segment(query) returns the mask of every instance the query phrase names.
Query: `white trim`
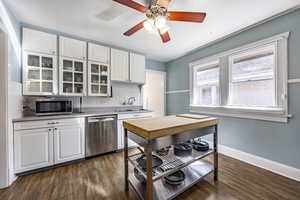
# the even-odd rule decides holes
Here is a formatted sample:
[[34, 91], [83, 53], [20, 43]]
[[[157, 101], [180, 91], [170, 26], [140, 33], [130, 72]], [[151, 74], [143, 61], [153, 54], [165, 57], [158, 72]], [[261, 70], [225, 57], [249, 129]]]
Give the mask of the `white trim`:
[[[190, 108], [191, 112], [228, 116], [233, 117], [255, 119], [279, 122], [288, 122], [288, 101], [287, 72], [288, 74], [287, 42], [290, 32], [286, 32], [255, 42], [209, 57], [192, 62], [189, 66], [190, 70], [190, 86], [191, 90], [190, 95]], [[270, 109], [262, 108], [264, 109], [247, 108], [237, 108], [232, 106], [228, 106], [229, 101], [230, 83], [230, 57], [234, 55], [249, 51], [257, 48], [261, 48], [272, 44], [276, 47], [276, 93], [275, 98], [278, 109]], [[219, 59], [220, 73], [220, 106], [207, 106], [193, 105], [194, 73], [194, 68]], [[279, 108], [282, 108], [281, 112], [278, 112]]]
[[[300, 169], [296, 168], [286, 165], [270, 160], [266, 159], [262, 157], [258, 156], [248, 153], [219, 144], [218, 149], [219, 153], [223, 154], [225, 155], [250, 164], [264, 169], [272, 172], [289, 178], [300, 182]], [[208, 141], [208, 142], [212, 147], [212, 142]]]
[[0, 188], [4, 188], [8, 186], [9, 184], [9, 161], [8, 130], [8, 94], [8, 37], [6, 29], [2, 26], [0, 28], [0, 85], [0, 161], [1, 165], [0, 170]]
[[288, 82], [289, 84], [294, 83], [300, 83], [300, 78], [298, 79], [289, 79]]
[[188, 93], [191, 91], [189, 90], [176, 90], [172, 91], [167, 91], [166, 94], [170, 94], [183, 93]]
[[270, 109], [248, 108], [242, 108], [226, 106], [200, 106], [190, 105], [190, 112], [197, 113], [215, 115], [221, 116], [225, 116], [239, 118], [254, 119], [259, 120], [270, 121], [287, 123], [288, 122], [288, 118], [292, 117], [292, 115], [287, 115], [284, 110], [278, 109], [274, 109], [270, 108]]

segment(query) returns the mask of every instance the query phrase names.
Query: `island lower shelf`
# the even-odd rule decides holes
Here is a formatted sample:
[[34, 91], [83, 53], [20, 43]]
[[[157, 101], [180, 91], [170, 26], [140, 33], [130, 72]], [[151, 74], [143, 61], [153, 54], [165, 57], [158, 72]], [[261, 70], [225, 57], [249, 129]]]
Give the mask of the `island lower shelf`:
[[[179, 166], [173, 169], [163, 172], [157, 169], [153, 169], [154, 174], [153, 179], [153, 181], [156, 181], [177, 171], [187, 166], [196, 161], [206, 157], [214, 153], [212, 149], [202, 152], [200, 151], [193, 150], [191, 155], [183, 157], [179, 157], [175, 155], [174, 154], [174, 150], [170, 148], [170, 152], [165, 156], [159, 156], [157, 155], [159, 157], [164, 161], [165, 161], [175, 159], [182, 161], [182, 165]], [[132, 165], [138, 170], [145, 179], [147, 179], [145, 170], [144, 172], [136, 161], [139, 157], [143, 155], [144, 154], [141, 153], [137, 154], [129, 156], [129, 160]], [[162, 165], [164, 165], [164, 162], [163, 163]], [[153, 154], [156, 155], [155, 153]]]
[[[200, 181], [209, 174], [213, 172], [214, 170], [214, 166], [210, 163], [206, 161], [198, 160], [185, 167], [181, 169], [185, 174], [185, 179], [183, 183], [179, 185], [171, 185], [167, 183], [165, 183], [164, 179], [162, 179], [158, 180], [153, 183], [153, 200], [163, 200], [167, 199], [167, 200], [175, 198], [177, 196]], [[129, 181], [132, 187], [136, 192], [141, 199], [145, 199], [146, 195], [146, 184], [141, 183], [134, 175], [135, 174], [131, 174], [129, 177]]]

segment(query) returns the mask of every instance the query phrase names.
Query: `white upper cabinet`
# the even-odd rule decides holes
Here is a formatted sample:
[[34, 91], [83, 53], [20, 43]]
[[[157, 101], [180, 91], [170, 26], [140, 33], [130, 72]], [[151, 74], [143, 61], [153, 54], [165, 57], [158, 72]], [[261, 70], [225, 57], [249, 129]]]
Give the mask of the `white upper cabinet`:
[[22, 41], [23, 50], [28, 51], [46, 54], [57, 55], [57, 35], [47, 33], [34, 30], [26, 28], [23, 28], [23, 43]]
[[26, 51], [23, 51], [23, 95], [57, 95], [58, 91], [57, 90], [57, 56]]
[[87, 43], [83, 41], [73, 39], [64, 37], [60, 37], [60, 56], [72, 58], [85, 60], [86, 58]]
[[134, 83], [144, 84], [145, 82], [145, 56], [139, 54], [131, 53], [130, 54], [130, 81]]
[[60, 62], [59, 75], [60, 79], [59, 84], [59, 94], [65, 96], [86, 96], [86, 61], [85, 61], [81, 59], [77, 59], [66, 57], [60, 57]]
[[109, 65], [107, 64], [103, 64], [98, 62], [88, 61], [88, 96], [110, 96], [110, 75], [109, 70], [110, 72]]
[[104, 63], [105, 64], [109, 64], [110, 60], [110, 48], [104, 46], [98, 45], [91, 43], [89, 43], [88, 46], [88, 60], [96, 62]]
[[129, 81], [129, 53], [126, 51], [119, 50], [115, 49], [111, 49], [111, 80], [114, 81]]
[[57, 95], [58, 91], [57, 86], [57, 37], [56, 35], [38, 31], [26, 28], [23, 28], [23, 39], [22, 43], [23, 49], [23, 88], [23, 95], [46, 95], [50, 96], [53, 95]]

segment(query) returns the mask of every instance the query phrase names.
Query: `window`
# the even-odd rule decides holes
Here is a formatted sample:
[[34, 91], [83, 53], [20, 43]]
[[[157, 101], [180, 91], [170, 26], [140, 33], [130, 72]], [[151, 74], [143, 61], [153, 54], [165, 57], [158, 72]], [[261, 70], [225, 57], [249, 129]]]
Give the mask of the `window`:
[[219, 70], [218, 63], [209, 63], [209, 64], [202, 66], [196, 66], [194, 69], [194, 78], [196, 82], [194, 86], [194, 91], [195, 97], [193, 103], [193, 104], [200, 105], [217, 105], [219, 102]]
[[257, 49], [243, 53], [240, 53], [229, 58], [230, 62], [230, 84], [229, 105], [245, 107], [276, 107], [275, 95], [276, 95], [275, 88], [275, 45], [270, 45], [263, 48]]
[[190, 64], [191, 70], [190, 69], [191, 91], [191, 96], [190, 111], [194, 112], [245, 118], [268, 120], [272, 121], [287, 122], [288, 111], [287, 102], [287, 40], [290, 33], [285, 33], [235, 49], [225, 52], [221, 54], [200, 60]]

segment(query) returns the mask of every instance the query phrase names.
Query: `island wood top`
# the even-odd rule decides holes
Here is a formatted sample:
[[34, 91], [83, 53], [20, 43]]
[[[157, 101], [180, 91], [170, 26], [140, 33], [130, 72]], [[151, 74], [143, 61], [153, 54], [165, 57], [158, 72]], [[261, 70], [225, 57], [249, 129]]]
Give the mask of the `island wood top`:
[[133, 132], [138, 135], [146, 139], [154, 139], [183, 132], [188, 131], [195, 129], [207, 127], [219, 124], [219, 120], [215, 118], [201, 115], [182, 114], [180, 115], [176, 115], [161, 117], [143, 119], [133, 120], [128, 120], [123, 122], [123, 126], [129, 131]]

